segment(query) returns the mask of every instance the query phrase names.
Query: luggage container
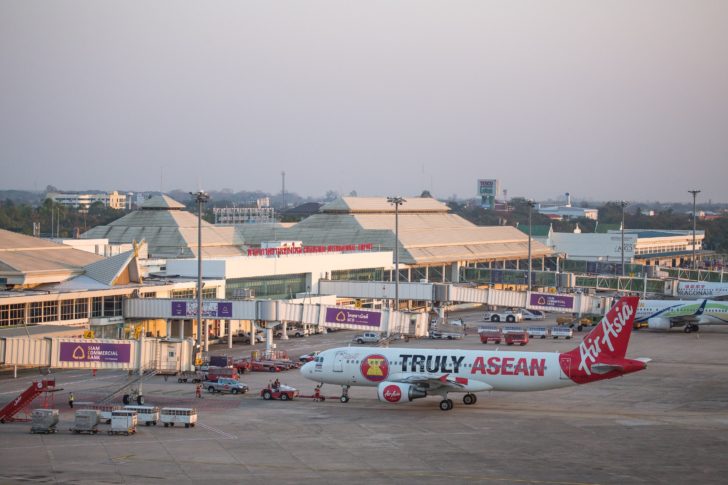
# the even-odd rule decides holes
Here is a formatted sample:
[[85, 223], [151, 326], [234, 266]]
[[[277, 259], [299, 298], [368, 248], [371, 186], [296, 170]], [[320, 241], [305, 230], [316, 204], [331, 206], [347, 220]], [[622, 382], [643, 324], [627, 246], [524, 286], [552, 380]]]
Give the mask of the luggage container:
[[137, 412], [137, 423], [143, 423], [147, 426], [154, 425], [156, 426], [157, 423], [160, 419], [160, 411], [159, 407], [153, 406], [126, 405], [124, 409]]
[[113, 435], [121, 434], [128, 435], [136, 433], [137, 419], [137, 412], [130, 410], [124, 409], [122, 410], [117, 410], [112, 412], [111, 428], [108, 432], [108, 434]]
[[48, 434], [57, 432], [56, 426], [59, 420], [59, 409], [34, 409], [31, 414], [32, 425], [31, 426], [31, 433], [38, 434]]
[[82, 410], [77, 410], [75, 414], [74, 425], [70, 430], [77, 434], [83, 433], [90, 434], [94, 434], [98, 433], [97, 426], [99, 422], [99, 411], [94, 409], [80, 409]]
[[194, 427], [197, 421], [197, 410], [194, 408], [162, 408], [160, 413], [161, 417], [161, 421], [165, 427], [172, 426], [172, 428], [176, 424], [184, 424], [185, 428]]
[[548, 329], [545, 327], [530, 327], [526, 329], [528, 333], [530, 338], [538, 338], [545, 339], [548, 335]]
[[572, 328], [566, 327], [562, 327], [558, 326], [556, 327], [552, 327], [550, 331], [551, 338], [558, 339], [559, 337], [563, 337], [568, 340], [572, 338], [573, 332]]
[[86, 404], [88, 405], [83, 405], [82, 409], [96, 410], [99, 411], [99, 422], [109, 424], [111, 423], [111, 415], [114, 410], [124, 409], [124, 407], [120, 405], [104, 404]]

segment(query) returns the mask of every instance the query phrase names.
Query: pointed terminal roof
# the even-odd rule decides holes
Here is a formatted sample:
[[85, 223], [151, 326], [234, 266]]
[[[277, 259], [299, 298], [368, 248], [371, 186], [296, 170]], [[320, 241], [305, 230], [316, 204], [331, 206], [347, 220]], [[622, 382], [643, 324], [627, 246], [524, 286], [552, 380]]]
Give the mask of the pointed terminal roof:
[[[134, 241], [146, 240], [148, 247], [149, 258], [191, 258], [197, 256], [197, 216], [185, 210], [183, 205], [168, 196], [162, 195], [147, 200], [140, 209], [132, 212], [106, 225], [95, 227], [80, 236], [85, 239], [106, 238], [113, 244], [128, 244]], [[243, 255], [243, 240], [234, 227], [217, 227], [203, 220], [201, 224], [202, 230], [202, 252], [204, 258], [235, 256]]]
[[[136, 275], [137, 279], [139, 274], [138, 263], [136, 259], [136, 250], [131, 250], [85, 266], [85, 275], [107, 286], [113, 286], [120, 278], [125, 270], [129, 269], [129, 273]], [[125, 283], [134, 278], [123, 278]]]
[[152, 197], [143, 202], [140, 207], [143, 210], [180, 210], [185, 208], [185, 206], [174, 199], [166, 195], [162, 194], [157, 196]]

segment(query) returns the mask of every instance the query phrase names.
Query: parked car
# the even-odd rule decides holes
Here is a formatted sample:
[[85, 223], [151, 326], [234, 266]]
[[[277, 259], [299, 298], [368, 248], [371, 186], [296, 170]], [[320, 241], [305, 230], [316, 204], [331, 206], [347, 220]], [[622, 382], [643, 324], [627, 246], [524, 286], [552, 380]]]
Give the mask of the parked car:
[[312, 361], [319, 355], [320, 351], [316, 351], [305, 354], [304, 354], [299, 357], [299, 361], [303, 363]]
[[[250, 344], [251, 342], [251, 338], [249, 333], [240, 333], [236, 338], [241, 340], [246, 344]], [[262, 335], [261, 334], [256, 332], [255, 338], [255, 342], [258, 343], [262, 343], [264, 339]]]
[[203, 386], [211, 393], [219, 392], [220, 393], [243, 394], [248, 391], [248, 386], [235, 379], [229, 378], [220, 378], [215, 381], [207, 381], [203, 382]]
[[521, 309], [520, 311], [523, 316], [523, 320], [545, 320], [545, 313], [539, 310], [535, 310]]
[[359, 344], [368, 343], [378, 343], [381, 339], [381, 335], [376, 332], [363, 332], [365, 333], [358, 334], [353, 337], [352, 342], [355, 342]]

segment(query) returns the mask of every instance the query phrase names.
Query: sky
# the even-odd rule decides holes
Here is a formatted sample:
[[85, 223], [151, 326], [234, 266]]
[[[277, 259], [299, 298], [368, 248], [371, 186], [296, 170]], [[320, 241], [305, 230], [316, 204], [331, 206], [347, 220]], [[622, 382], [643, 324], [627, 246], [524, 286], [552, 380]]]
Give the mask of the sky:
[[700, 189], [703, 201], [725, 202], [728, 167], [728, 5], [726, 0], [586, 1], [396, 1], [129, 1], [125, 2], [1, 0], [0, 5], [0, 189], [43, 190], [49, 184], [64, 190], [257, 190], [280, 194], [283, 171], [287, 192], [316, 197], [331, 191], [362, 196], [417, 195], [427, 189], [437, 198], [476, 197], [478, 178], [498, 178], [509, 195], [538, 199], [555, 198], [566, 192], [585, 200], [692, 201], [688, 189]]

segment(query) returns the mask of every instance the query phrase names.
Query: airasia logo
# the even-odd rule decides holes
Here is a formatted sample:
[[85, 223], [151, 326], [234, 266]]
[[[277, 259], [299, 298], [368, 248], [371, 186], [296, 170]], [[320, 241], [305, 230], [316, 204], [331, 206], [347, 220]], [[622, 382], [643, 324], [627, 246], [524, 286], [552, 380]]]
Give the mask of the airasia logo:
[[394, 403], [399, 402], [402, 396], [400, 388], [396, 385], [389, 385], [384, 388], [383, 392], [383, 396], [386, 401]]

